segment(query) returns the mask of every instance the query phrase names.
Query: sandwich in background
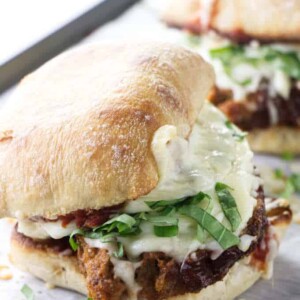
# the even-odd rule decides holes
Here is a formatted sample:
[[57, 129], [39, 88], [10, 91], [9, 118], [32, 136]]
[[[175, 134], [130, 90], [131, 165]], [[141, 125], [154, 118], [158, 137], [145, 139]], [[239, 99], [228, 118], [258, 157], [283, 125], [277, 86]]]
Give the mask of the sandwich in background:
[[164, 21], [171, 26], [183, 28], [196, 35], [200, 35], [200, 39], [191, 36], [191, 46], [202, 54], [207, 60], [213, 64], [216, 74], [216, 85], [209, 97], [211, 101], [225, 113], [229, 120], [240, 128], [249, 132], [248, 139], [254, 151], [278, 154], [288, 152], [296, 154], [300, 154], [300, 9], [300, 2], [296, 0], [287, 1], [278, 0], [247, 1], [239, 0], [171, 0], [169, 6], [163, 14]]

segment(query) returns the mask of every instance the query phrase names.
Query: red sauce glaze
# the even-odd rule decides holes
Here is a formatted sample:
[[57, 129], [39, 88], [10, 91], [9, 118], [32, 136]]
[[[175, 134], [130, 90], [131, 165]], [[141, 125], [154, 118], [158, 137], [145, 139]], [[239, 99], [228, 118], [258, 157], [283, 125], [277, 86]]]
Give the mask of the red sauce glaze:
[[63, 221], [62, 222], [62, 226], [65, 227], [71, 222], [73, 221], [75, 222], [77, 227], [80, 228], [84, 227], [87, 228], [91, 228], [96, 227], [104, 223], [110, 219], [110, 216], [118, 212], [122, 208], [123, 204], [119, 205], [117, 205], [110, 207], [104, 208], [100, 210], [79, 210], [75, 211], [63, 216], [59, 216], [58, 219]]
[[267, 269], [268, 265], [267, 256], [269, 255], [270, 251], [270, 243], [271, 239], [273, 239], [277, 240], [277, 238], [275, 234], [271, 233], [269, 229], [268, 229], [265, 234], [263, 240], [258, 244], [256, 248], [251, 255], [251, 259], [250, 264], [254, 266], [258, 269], [263, 271]]

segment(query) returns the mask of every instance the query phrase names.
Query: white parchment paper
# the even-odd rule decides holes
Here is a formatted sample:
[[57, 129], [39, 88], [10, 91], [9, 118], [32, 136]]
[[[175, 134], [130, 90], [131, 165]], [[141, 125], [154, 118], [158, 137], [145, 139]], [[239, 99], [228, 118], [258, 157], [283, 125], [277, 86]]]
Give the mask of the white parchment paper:
[[[278, 256], [275, 262], [273, 279], [267, 281], [262, 279], [258, 282], [238, 299], [249, 300], [300, 300], [300, 226], [294, 223], [289, 229], [281, 245]], [[163, 0], [146, 0], [136, 5], [122, 16], [116, 20], [98, 30], [80, 44], [84, 44], [107, 40], [118, 39], [140, 39], [160, 40], [185, 44], [185, 36], [178, 30], [166, 28], [159, 20], [157, 12], [157, 7], [162, 5]], [[25, 299], [20, 290], [25, 283], [33, 289], [36, 300], [60, 299], [63, 300], [79, 300], [87, 298], [76, 293], [56, 288], [51, 290], [42, 282], [27, 274], [22, 273], [10, 265], [8, 256], [9, 248], [9, 237], [11, 229], [13, 225], [10, 219], [0, 220], [0, 266], [7, 266], [13, 278], [9, 280], [0, 280], [0, 300], [19, 300]], [[255, 159], [256, 164], [261, 167], [265, 176], [271, 176], [270, 168], [280, 167], [285, 168], [287, 164], [280, 159], [270, 156], [256, 156]], [[295, 161], [291, 163], [291, 167], [297, 169], [300, 165], [300, 161]], [[293, 199], [293, 206], [299, 206], [300, 199]], [[267, 178], [266, 183], [270, 183], [270, 178]]]

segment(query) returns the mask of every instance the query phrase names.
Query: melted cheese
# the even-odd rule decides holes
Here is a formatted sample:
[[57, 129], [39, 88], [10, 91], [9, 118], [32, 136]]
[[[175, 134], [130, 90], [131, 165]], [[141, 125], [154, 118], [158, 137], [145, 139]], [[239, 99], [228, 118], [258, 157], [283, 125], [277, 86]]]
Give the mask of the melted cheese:
[[137, 294], [141, 288], [137, 283], [135, 280], [135, 273], [136, 269], [140, 266], [140, 263], [134, 263], [127, 260], [122, 260], [111, 257], [111, 261], [114, 266], [114, 272], [115, 276], [119, 277], [127, 286], [129, 295], [126, 299], [137, 299]]
[[147, 195], [129, 203], [125, 208], [125, 212], [135, 212], [144, 211], [147, 207], [144, 202], [149, 200], [153, 201], [173, 199], [194, 195], [201, 191], [205, 192], [212, 197], [213, 205], [213, 209], [211, 213], [221, 222], [228, 227], [228, 223], [223, 213], [215, 193], [214, 189], [216, 182], [222, 182], [230, 186], [234, 189], [232, 193], [236, 200], [239, 211], [241, 215], [242, 221], [236, 232], [237, 235], [244, 229], [253, 212], [257, 200], [252, 195], [252, 191], [256, 190], [260, 183], [259, 179], [253, 175], [252, 153], [246, 141], [240, 142], [235, 139], [232, 134], [232, 130], [225, 126], [225, 119], [224, 115], [210, 104], [206, 103], [203, 108], [193, 128], [188, 140], [178, 136], [175, 126], [166, 125], [160, 128], [156, 133], [152, 143], [152, 149], [159, 167], [160, 180], [156, 188]]
[[61, 221], [43, 222], [45, 221], [37, 222], [33, 222], [29, 220], [25, 219], [23, 219], [18, 221], [18, 231], [26, 236], [37, 239], [46, 239], [50, 237], [54, 239], [59, 239], [69, 235], [77, 228], [75, 223], [71, 222], [65, 227], [62, 226]]

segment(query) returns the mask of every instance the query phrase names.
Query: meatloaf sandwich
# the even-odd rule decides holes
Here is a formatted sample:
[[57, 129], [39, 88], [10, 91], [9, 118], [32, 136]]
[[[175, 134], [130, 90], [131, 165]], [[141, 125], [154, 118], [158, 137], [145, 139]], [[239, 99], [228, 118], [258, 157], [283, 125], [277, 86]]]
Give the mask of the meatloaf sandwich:
[[95, 300], [106, 299], [231, 299], [249, 287], [261, 276], [270, 275], [274, 258], [282, 232], [289, 222], [291, 215], [286, 202], [269, 200], [271, 210], [266, 213], [262, 184], [252, 164], [252, 154], [242, 132], [234, 126], [228, 129], [226, 116], [204, 100], [214, 81], [213, 69], [197, 54], [170, 44], [101, 44], [71, 51], [54, 59], [23, 80], [13, 100], [0, 114], [1, 216], [15, 216], [18, 220], [11, 241], [11, 260], [18, 267], [50, 283], [80, 292]]
[[300, 31], [300, 0], [267, 0], [255, 1], [233, 0], [172, 0], [163, 17], [169, 25], [184, 28], [195, 34], [201, 34], [202, 37], [196, 46], [197, 50], [214, 65], [217, 77], [216, 85], [209, 98], [215, 104], [224, 112], [231, 121], [244, 130], [249, 131], [249, 141], [254, 151], [268, 152], [277, 154], [285, 152], [300, 154]]

